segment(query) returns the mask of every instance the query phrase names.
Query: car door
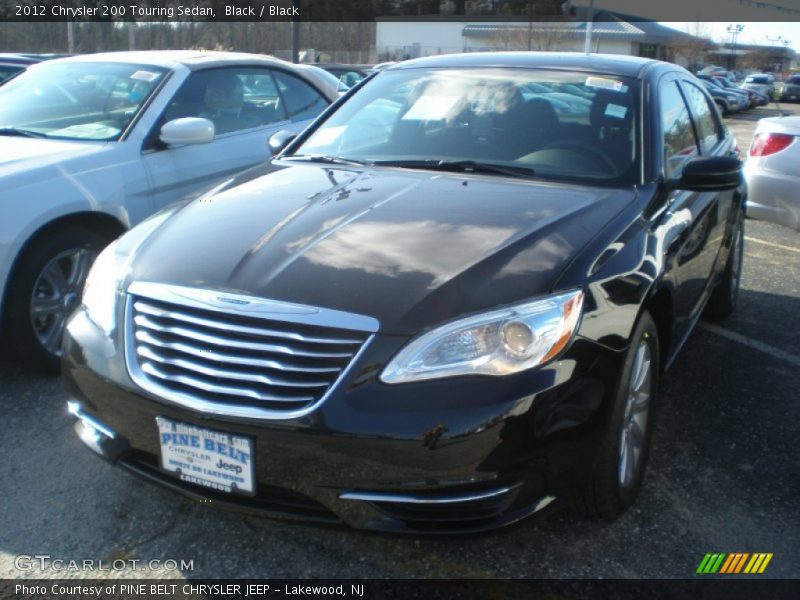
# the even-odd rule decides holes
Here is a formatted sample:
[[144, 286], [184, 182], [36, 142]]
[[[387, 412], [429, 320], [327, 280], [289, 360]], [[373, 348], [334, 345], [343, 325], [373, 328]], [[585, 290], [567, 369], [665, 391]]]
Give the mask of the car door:
[[[280, 130], [299, 132], [330, 103], [306, 82], [281, 70], [249, 66], [203, 69], [192, 73], [177, 92], [157, 123], [145, 145], [143, 160], [150, 179], [154, 208], [158, 209], [189, 194], [203, 189], [240, 171], [266, 161], [270, 156], [267, 143], [270, 136]], [[172, 120], [185, 117], [207, 118], [215, 124], [215, 137], [211, 143], [176, 147], [165, 146], [157, 137], [162, 125]]]
[[[730, 206], [720, 202], [721, 193], [673, 190], [668, 200], [667, 218], [673, 220], [680, 232], [672, 241], [668, 252], [671, 261], [670, 274], [675, 285], [674, 302], [677, 329], [680, 335], [687, 330], [702, 308], [709, 292], [715, 261], [724, 238], [722, 229]], [[697, 156], [714, 154], [719, 151], [722, 140], [721, 131], [710, 102], [694, 83], [679, 81], [677, 77], [666, 77], [659, 85], [663, 139], [665, 178], [678, 180], [686, 163]]]

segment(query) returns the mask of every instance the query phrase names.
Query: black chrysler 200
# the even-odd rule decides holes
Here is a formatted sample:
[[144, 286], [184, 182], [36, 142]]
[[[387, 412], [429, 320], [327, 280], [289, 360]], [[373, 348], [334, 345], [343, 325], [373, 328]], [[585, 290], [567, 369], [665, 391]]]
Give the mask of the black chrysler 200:
[[71, 413], [82, 441], [103, 457], [151, 481], [214, 504], [386, 531], [462, 532], [493, 528], [563, 502], [591, 515], [613, 519], [632, 504], [643, 481], [660, 379], [703, 312], [722, 318], [734, 309], [742, 263], [744, 191], [736, 145], [701, 83], [680, 67], [646, 59], [568, 54], [509, 53], [450, 56], [409, 61], [389, 68], [356, 87], [296, 139], [278, 133], [270, 142], [279, 152], [270, 163], [224, 183], [195, 201], [163, 212], [129, 232], [102, 253], [90, 273], [81, 308], [72, 316], [64, 342], [64, 369]]

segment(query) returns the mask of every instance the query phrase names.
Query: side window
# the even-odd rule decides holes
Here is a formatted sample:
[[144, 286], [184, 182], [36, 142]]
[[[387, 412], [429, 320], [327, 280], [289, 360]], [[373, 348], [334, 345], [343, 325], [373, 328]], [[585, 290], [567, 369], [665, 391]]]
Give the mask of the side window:
[[327, 100], [308, 84], [296, 77], [285, 72], [275, 70], [274, 75], [289, 117], [291, 121], [296, 122], [314, 118], [322, 112], [329, 104]]
[[719, 141], [721, 137], [721, 132], [713, 113], [708, 100], [698, 87], [691, 83], [687, 82], [683, 82], [683, 87], [686, 93], [687, 98], [693, 118], [698, 129], [701, 150], [703, 154], [710, 152]]
[[184, 83], [165, 111], [163, 123], [177, 118], [190, 117], [207, 118], [214, 123], [217, 136], [269, 125], [287, 120], [287, 115], [270, 70], [248, 67], [205, 70], [193, 73]]
[[662, 127], [664, 135], [664, 156], [666, 176], [670, 178], [677, 178], [681, 175], [684, 165], [698, 154], [698, 146], [687, 107], [676, 82], [672, 81], [661, 85], [660, 103]]

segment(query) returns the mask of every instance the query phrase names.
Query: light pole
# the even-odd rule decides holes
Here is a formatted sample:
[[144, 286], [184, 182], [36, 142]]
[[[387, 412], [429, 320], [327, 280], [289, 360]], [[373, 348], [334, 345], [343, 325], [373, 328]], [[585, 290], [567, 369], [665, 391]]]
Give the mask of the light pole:
[[[784, 48], [788, 49], [792, 42], [790, 40], [784, 39], [781, 35], [776, 38], [772, 38], [768, 36], [765, 36], [768, 41], [772, 43], [783, 44]], [[783, 68], [785, 53], [783, 53], [780, 58], [780, 62], [779, 67], [776, 71], [783, 72]]]
[[741, 24], [732, 24], [727, 27], [728, 32], [732, 37], [732, 42], [730, 55], [729, 62], [729, 69], [732, 70], [735, 68], [735, 51], [736, 41], [738, 36], [743, 30], [745, 26]]
[[585, 39], [584, 50], [587, 55], [591, 54], [592, 44], [593, 27], [594, 11], [594, 0], [590, 0], [588, 15], [586, 24]]
[[533, 6], [536, 0], [527, 0], [528, 14], [528, 42], [527, 46], [528, 51], [532, 51], [532, 40], [533, 18]]

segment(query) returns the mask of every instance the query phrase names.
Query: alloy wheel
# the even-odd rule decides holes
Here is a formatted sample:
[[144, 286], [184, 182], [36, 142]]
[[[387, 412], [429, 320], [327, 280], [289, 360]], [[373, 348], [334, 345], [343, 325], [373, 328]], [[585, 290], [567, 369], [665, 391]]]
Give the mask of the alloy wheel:
[[646, 443], [646, 431], [651, 397], [652, 365], [650, 344], [646, 335], [641, 339], [637, 348], [633, 366], [628, 384], [628, 391], [625, 403], [621, 432], [618, 471], [618, 482], [623, 487], [630, 487], [636, 478], [636, 474], [641, 467]]
[[76, 248], [62, 252], [50, 260], [41, 271], [34, 285], [30, 303], [30, 317], [34, 332], [41, 345], [50, 353], [57, 356], [61, 356], [61, 339], [67, 319], [74, 309], [80, 304], [82, 292], [88, 272], [96, 256], [93, 251], [85, 248]]

